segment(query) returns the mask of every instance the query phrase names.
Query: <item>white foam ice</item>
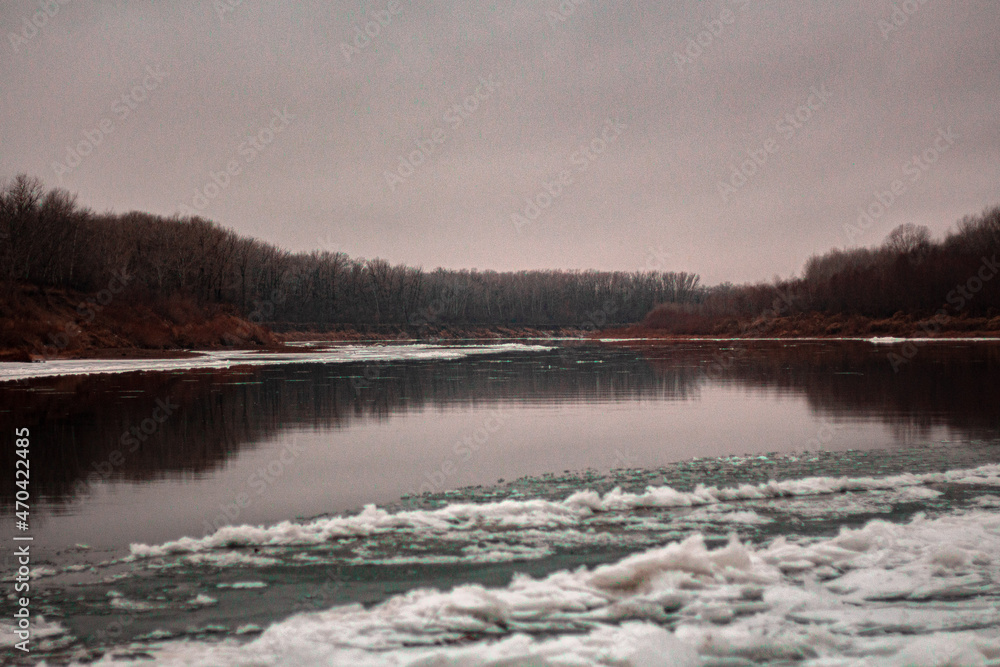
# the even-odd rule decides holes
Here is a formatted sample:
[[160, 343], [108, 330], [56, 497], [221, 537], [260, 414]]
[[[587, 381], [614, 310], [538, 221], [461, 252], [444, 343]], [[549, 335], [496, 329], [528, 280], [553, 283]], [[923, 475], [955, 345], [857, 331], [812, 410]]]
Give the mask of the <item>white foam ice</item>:
[[548, 525], [555, 523], [571, 524], [577, 522], [581, 515], [592, 513], [589, 508], [575, 506], [567, 502], [539, 500], [509, 501], [481, 504], [453, 504], [437, 510], [413, 510], [393, 513], [369, 504], [360, 514], [343, 517], [324, 518], [305, 523], [286, 521], [269, 527], [257, 526], [227, 526], [210, 535], [200, 538], [186, 537], [160, 545], [133, 544], [130, 548], [134, 557], [154, 557], [177, 553], [194, 553], [228, 547], [320, 544], [338, 538], [361, 536], [400, 530], [421, 530], [434, 533], [474, 528], [485, 522], [498, 525]]
[[419, 564], [423, 565], [442, 564], [497, 563], [540, 559], [553, 554], [551, 547], [503, 544], [473, 544], [462, 549], [460, 554], [423, 554], [378, 558], [367, 554], [357, 555], [353, 558], [344, 560], [345, 565], [400, 565]]
[[[700, 665], [704, 659], [763, 662], [790, 661], [813, 667], [840, 665], [976, 665], [1000, 658], [1000, 611], [993, 601], [1000, 592], [1000, 514], [978, 508], [930, 519], [920, 515], [904, 525], [877, 520], [826, 539], [782, 537], [765, 546], [747, 546], [734, 539], [719, 549], [709, 549], [702, 534], [640, 552], [608, 565], [560, 571], [538, 579], [518, 574], [504, 589], [463, 584], [449, 591], [414, 589], [369, 609], [356, 604], [293, 616], [274, 624], [249, 643], [166, 642], [149, 648], [160, 665], [269, 665], [290, 664], [363, 665]], [[110, 656], [98, 664], [127, 664]]]
[[[323, 544], [337, 539], [404, 531], [437, 535], [482, 529], [488, 527], [521, 529], [571, 527], [598, 513], [619, 512], [642, 508], [694, 507], [743, 500], [826, 495], [850, 491], [897, 490], [935, 483], [973, 483], [1000, 487], [1000, 464], [991, 464], [972, 469], [920, 474], [908, 473], [884, 477], [817, 477], [726, 487], [698, 486], [692, 491], [679, 491], [668, 486], [648, 487], [643, 493], [630, 493], [617, 488], [603, 495], [593, 491], [579, 491], [560, 501], [538, 499], [501, 501], [486, 503], [456, 503], [432, 510], [415, 510], [391, 512], [369, 504], [357, 515], [322, 518], [304, 523], [286, 521], [270, 526], [226, 526], [212, 534], [199, 538], [185, 537], [159, 545], [131, 544], [130, 551], [134, 558], [160, 557], [172, 554], [195, 554], [236, 547]], [[938, 492], [928, 488], [926, 493], [916, 492], [915, 497], [925, 498]]]
[[484, 354], [549, 351], [556, 348], [547, 345], [515, 343], [464, 345], [396, 344], [342, 345], [329, 350], [281, 353], [242, 351], [215, 351], [199, 352], [197, 357], [174, 359], [53, 359], [40, 363], [0, 362], [0, 382], [32, 378], [88, 374], [123, 373], [141, 371], [177, 371], [203, 369], [305, 363], [389, 362], [415, 360], [449, 360]]
[[[695, 342], [777, 342], [815, 341], [819, 342], [842, 341], [863, 341], [875, 344], [887, 344], [904, 343], [910, 341], [922, 343], [973, 342], [995, 342], [1000, 341], [1000, 337], [994, 336], [954, 336], [932, 337], [899, 337], [883, 336], [879, 337], [861, 336], [785, 336], [781, 337], [773, 336], [735, 336], [725, 337], [703, 336], [685, 336], [667, 336], [668, 339], [674, 339], [687, 340]], [[608, 343], [627, 342], [663, 341], [664, 337], [654, 337], [618, 338], [597, 338], [598, 341]]]
[[196, 608], [215, 605], [219, 602], [217, 599], [200, 592], [197, 596], [188, 601], [189, 606]]
[[195, 553], [184, 558], [184, 562], [196, 565], [210, 565], [220, 567], [244, 567], [248, 566], [263, 567], [279, 564], [278, 559], [237, 552], [228, 552], [204, 553]]
[[109, 606], [113, 609], [121, 611], [126, 611], [138, 613], [151, 611], [158, 608], [157, 605], [144, 601], [127, 599], [120, 591], [110, 590], [106, 593], [110, 600]]
[[904, 337], [882, 336], [880, 337], [861, 338], [873, 344], [895, 344], [911, 342], [923, 344], [930, 343], [967, 342], [995, 342], [1000, 341], [1000, 338], [993, 336], [973, 337], [975, 336], [963, 336], [923, 337]]
[[[48, 621], [42, 616], [33, 614], [30, 618], [28, 652], [22, 652], [24, 657], [30, 657], [30, 651], [46, 650], [70, 642], [71, 638], [64, 627], [56, 621]], [[23, 640], [16, 633], [20, 627], [16, 624], [3, 619], [0, 623], [0, 650], [13, 657], [22, 653], [19, 649], [14, 648]]]
[[715, 507], [709, 506], [697, 510], [685, 516], [684, 519], [690, 522], [733, 523], [747, 525], [761, 525], [772, 523], [773, 519], [762, 516], [753, 510], [723, 511], [710, 511]]
[[[907, 342], [909, 339], [901, 337], [885, 336], [880, 337], [872, 337], [867, 340], [873, 344], [894, 344]], [[927, 339], [918, 339], [922, 341]]]
[[798, 519], [809, 518], [841, 518], [849, 515], [891, 513], [898, 504], [930, 501], [943, 496], [942, 492], [925, 486], [904, 486], [899, 488], [874, 490], [868, 493], [837, 494], [825, 499], [821, 503], [810, 497], [786, 498], [777, 503], [772, 499], [745, 502], [748, 507], [765, 508], [772, 513], [786, 516], [793, 516]]
[[[269, 665], [320, 665], [362, 667], [390, 667], [407, 665], [413, 667], [497, 667], [501, 665], [580, 667], [595, 665], [622, 667], [688, 667], [702, 664], [695, 653], [662, 628], [646, 623], [629, 622], [616, 626], [601, 626], [584, 635], [539, 640], [522, 634], [514, 635], [486, 645], [478, 643], [466, 647], [383, 652], [372, 652], [348, 647], [334, 648], [322, 645], [321, 631], [312, 627], [295, 628], [292, 632], [305, 631], [302, 643], [294, 647], [267, 632], [250, 644], [266, 644], [265, 653], [250, 653], [229, 643], [210, 645], [195, 643], [179, 643], [161, 646], [155, 653], [156, 664], [214, 667], [237, 664], [258, 667]], [[94, 664], [107, 666], [136, 663], [110, 656]], [[245, 626], [243, 634], [258, 632], [257, 626]]]

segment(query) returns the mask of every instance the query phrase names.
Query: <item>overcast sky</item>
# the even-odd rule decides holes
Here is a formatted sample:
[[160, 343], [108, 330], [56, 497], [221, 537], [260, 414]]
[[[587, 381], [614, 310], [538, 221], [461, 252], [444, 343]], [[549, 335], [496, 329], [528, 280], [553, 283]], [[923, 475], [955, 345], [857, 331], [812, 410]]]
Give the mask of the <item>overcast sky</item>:
[[[24, 171], [78, 194], [80, 203], [97, 210], [194, 213], [293, 250], [329, 249], [425, 267], [658, 269], [697, 271], [707, 283], [764, 279], [797, 273], [809, 254], [847, 245], [878, 243], [901, 222], [927, 224], [938, 237], [962, 216], [1000, 202], [1000, 9], [995, 2], [935, 0], [833, 2], [728, 0], [712, 2], [456, 1], [64, 0], [39, 1], [1, 0], [0, 10], [0, 179]], [[851, 232], [863, 207], [877, 215]]]

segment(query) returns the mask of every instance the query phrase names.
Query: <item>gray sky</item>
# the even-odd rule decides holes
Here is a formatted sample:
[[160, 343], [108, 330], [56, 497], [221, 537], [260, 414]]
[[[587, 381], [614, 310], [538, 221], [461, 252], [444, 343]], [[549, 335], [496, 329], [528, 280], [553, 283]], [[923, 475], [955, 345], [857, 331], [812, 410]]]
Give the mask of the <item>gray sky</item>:
[[[696, 271], [707, 283], [764, 279], [798, 272], [808, 255], [835, 247], [875, 243], [904, 221], [928, 225], [937, 237], [964, 215], [1000, 201], [1000, 10], [994, 2], [949, 0], [637, 2], [566, 0], [464, 2], [407, 0], [262, 2], [258, 0], [50, 0], [19, 0], [0, 0], [0, 179], [24, 171], [79, 194], [81, 203], [97, 210], [199, 214], [295, 251], [322, 248], [425, 267], [658, 269]], [[850, 232], [864, 206], [878, 216]]]

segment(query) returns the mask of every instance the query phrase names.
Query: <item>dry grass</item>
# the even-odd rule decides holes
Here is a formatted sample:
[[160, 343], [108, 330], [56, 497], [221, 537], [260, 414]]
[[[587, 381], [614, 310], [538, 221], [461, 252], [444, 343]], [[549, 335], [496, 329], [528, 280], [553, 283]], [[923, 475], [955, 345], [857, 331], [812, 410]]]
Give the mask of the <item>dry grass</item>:
[[232, 309], [219, 306], [204, 308], [188, 297], [175, 296], [158, 302], [138, 295], [118, 294], [112, 302], [99, 308], [86, 302], [89, 295], [56, 289], [42, 289], [32, 286], [21, 286], [0, 292], [0, 360], [28, 361], [33, 356], [86, 356], [100, 350], [115, 349], [172, 350], [191, 348], [279, 346], [279, 340], [267, 329], [239, 318]]
[[875, 319], [855, 314], [805, 313], [782, 317], [760, 318], [754, 321], [727, 318], [700, 313], [695, 308], [666, 304], [657, 307], [647, 316], [641, 325], [618, 330], [614, 333], [625, 337], [730, 335], [739, 336], [776, 336], [841, 337], [887, 335], [905, 337], [943, 336], [956, 335], [987, 336], [1000, 335], [1000, 317], [952, 317], [943, 327], [932, 318], [898, 312], [890, 318]]
[[666, 334], [683, 335], [708, 335], [722, 333], [727, 333], [729, 323], [726, 318], [710, 315], [697, 311], [694, 307], [677, 304], [661, 304], [653, 309], [644, 319], [642, 325], [647, 328], [654, 329]]

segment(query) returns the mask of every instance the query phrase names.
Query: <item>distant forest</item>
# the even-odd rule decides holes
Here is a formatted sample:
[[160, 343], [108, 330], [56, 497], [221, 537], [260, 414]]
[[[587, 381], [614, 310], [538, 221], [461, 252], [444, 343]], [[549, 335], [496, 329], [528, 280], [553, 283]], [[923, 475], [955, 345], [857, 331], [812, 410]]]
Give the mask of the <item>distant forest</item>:
[[539, 270], [511, 272], [436, 269], [431, 272], [378, 259], [362, 259], [331, 252], [292, 253], [256, 239], [244, 237], [200, 217], [163, 217], [142, 213], [98, 214], [77, 205], [74, 196], [62, 189], [46, 190], [40, 180], [20, 174], [0, 189], [0, 268], [8, 288], [20, 284], [69, 289], [92, 295], [108, 289], [145, 303], [181, 298], [199, 305], [229, 305], [254, 323], [302, 325], [312, 327], [392, 325], [412, 327], [460, 325], [469, 326], [559, 326], [593, 328], [639, 321], [658, 303], [691, 303], [701, 295], [698, 275], [681, 272], [648, 272]]
[[255, 323], [289, 325], [321, 329], [342, 326], [543, 326], [595, 328], [636, 323], [680, 333], [735, 333], [755, 319], [810, 313], [855, 315], [871, 318], [899, 316], [995, 317], [1000, 315], [1000, 265], [1000, 206], [964, 218], [940, 241], [932, 240], [926, 227], [904, 224], [892, 231], [881, 245], [869, 248], [837, 249], [808, 259], [800, 277], [759, 284], [702, 286], [696, 274], [682, 272], [542, 270], [507, 272], [418, 268], [327, 252], [295, 253], [235, 233], [200, 217], [163, 217], [143, 213], [99, 214], [77, 205], [74, 196], [62, 189], [46, 190], [38, 179], [20, 174], [0, 188], [0, 288], [9, 295], [20, 285], [67, 289], [91, 295], [110, 290], [146, 304], [181, 298], [199, 306], [225, 306]]
[[[908, 223], [895, 227], [880, 246], [868, 248], [835, 249], [807, 260], [800, 276], [767, 284], [733, 285], [728, 283], [702, 289], [692, 304], [661, 304], [644, 319], [648, 327], [690, 334], [725, 333], [745, 333], [756, 319], [759, 325], [783, 317], [810, 314], [847, 317], [929, 319], [925, 334], [938, 328], [963, 329], [956, 320], [1000, 317], [1000, 263], [1000, 207], [989, 208], [977, 215], [964, 216], [942, 241], [932, 241], [928, 228]], [[824, 333], [840, 333], [836, 324]]]

